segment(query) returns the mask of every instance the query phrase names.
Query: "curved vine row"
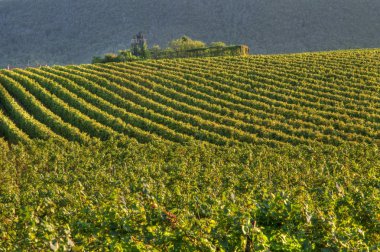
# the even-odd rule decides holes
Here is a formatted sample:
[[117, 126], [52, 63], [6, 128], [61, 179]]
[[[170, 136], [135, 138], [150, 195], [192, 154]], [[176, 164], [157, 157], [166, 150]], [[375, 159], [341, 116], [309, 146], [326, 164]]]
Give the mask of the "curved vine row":
[[193, 141], [203, 141], [218, 145], [229, 145], [243, 143], [276, 146], [320, 143], [331, 145], [340, 145], [346, 142], [362, 142], [371, 143], [380, 141], [380, 75], [377, 68], [380, 64], [379, 49], [339, 52], [263, 56], [172, 59], [96, 65], [60, 66], [0, 71], [0, 137], [4, 137], [13, 142], [24, 141], [33, 138], [47, 139], [54, 138], [85, 142], [94, 137], [103, 140], [122, 137], [134, 138], [140, 142], [149, 142], [159, 139], [182, 143]]

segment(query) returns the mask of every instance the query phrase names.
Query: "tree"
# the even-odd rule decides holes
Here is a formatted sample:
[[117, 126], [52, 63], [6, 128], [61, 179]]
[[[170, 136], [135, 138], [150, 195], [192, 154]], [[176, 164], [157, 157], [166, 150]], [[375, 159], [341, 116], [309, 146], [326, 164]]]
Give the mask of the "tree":
[[92, 62], [93, 64], [100, 63], [117, 62], [123, 62], [124, 60], [122, 55], [120, 54], [119, 54], [107, 53], [109, 54], [105, 54], [103, 58], [97, 56], [93, 57]]
[[131, 51], [132, 50], [120, 50], [119, 53], [119, 57], [121, 57], [122, 61], [125, 62], [135, 61], [139, 59], [139, 57], [133, 55]]
[[224, 42], [218, 41], [220, 42], [214, 42], [210, 43], [210, 47], [217, 47], [222, 48], [227, 46]]
[[141, 49], [140, 56], [143, 59], [147, 59], [151, 58], [151, 53], [146, 43], [144, 43]]
[[156, 45], [152, 45], [154, 46], [150, 49], [151, 57], [155, 59], [158, 58], [158, 57], [162, 51], [159, 45], [155, 44]]
[[104, 57], [104, 61], [107, 62], [120, 62], [121, 60], [121, 58], [117, 55], [113, 53], [108, 53], [110, 54], [106, 54]]
[[143, 33], [141, 32], [138, 33], [138, 34], [133, 37], [131, 44], [131, 51], [133, 55], [139, 57], [143, 59], [147, 59], [151, 57], [150, 52], [148, 48], [147, 41], [144, 37]]
[[94, 56], [92, 60], [92, 64], [101, 63], [103, 63], [103, 58], [98, 56]]
[[187, 36], [182, 36], [181, 38], [173, 40], [169, 43], [169, 48], [170, 48], [176, 51], [182, 51], [199, 48], [203, 48], [207, 46], [206, 45], [204, 42], [200, 41], [194, 40]]
[[154, 45], [153, 46], [151, 49], [152, 52], [156, 52], [161, 50], [160, 46], [156, 44]]
[[114, 62], [118, 62], [122, 61], [120, 57], [118, 55], [111, 53], [107, 53], [109, 54], [105, 54], [103, 58], [97, 56], [93, 57], [92, 62], [93, 64], [100, 63]]

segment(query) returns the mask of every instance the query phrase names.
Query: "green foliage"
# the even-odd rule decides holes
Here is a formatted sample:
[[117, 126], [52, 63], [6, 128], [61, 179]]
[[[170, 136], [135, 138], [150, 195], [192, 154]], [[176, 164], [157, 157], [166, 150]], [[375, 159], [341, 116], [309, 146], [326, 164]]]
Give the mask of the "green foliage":
[[162, 48], [158, 45], [156, 44], [152, 46], [151, 51], [153, 52], [162, 50], [160, 49]]
[[118, 55], [111, 53], [108, 54], [105, 54], [103, 58], [101, 57], [95, 56], [92, 61], [92, 63], [100, 63], [117, 62], [121, 62], [120, 56], [119, 58]]
[[237, 46], [228, 46], [223, 42], [212, 42], [209, 46], [204, 43], [205, 42], [193, 40], [187, 36], [182, 37], [171, 41], [168, 48], [164, 50], [159, 50], [156, 48], [151, 50], [152, 54], [152, 58], [156, 59], [173, 58], [205, 57], [226, 56], [245, 56], [249, 54], [249, 50], [247, 46], [243, 45]]
[[225, 42], [213, 42], [208, 46], [213, 47], [218, 47], [222, 48], [227, 46]]
[[187, 36], [182, 36], [181, 38], [175, 39], [170, 42], [168, 46], [175, 51], [184, 51], [193, 49], [202, 48], [206, 47], [206, 44], [203, 42], [202, 41], [194, 40]]
[[228, 48], [224, 42], [214, 42], [207, 46], [204, 42], [193, 40], [186, 36], [181, 37], [181, 38], [173, 40], [169, 43], [169, 47], [162, 50], [158, 44], [149, 49], [146, 42], [132, 44], [131, 49], [127, 50], [121, 50], [116, 54], [107, 54], [103, 57], [98, 57], [100, 56], [93, 57], [92, 64], [103, 63], [130, 62], [140, 60], [152, 59], [175, 58], [200, 57], [223, 56], [234, 56], [245, 55], [247, 54], [242, 52], [242, 46], [228, 46]]
[[197, 48], [190, 49], [184, 50], [174, 50], [173, 48], [169, 48], [162, 50], [151, 50], [153, 59], [165, 59], [180, 58], [203, 57], [229, 56], [247, 56], [249, 53], [249, 48], [243, 45], [237, 46], [224, 46], [220, 44], [213, 46]]
[[139, 60], [139, 57], [133, 55], [131, 51], [129, 50], [120, 50], [118, 54], [121, 59], [120, 63], [121, 62], [129, 62], [137, 60]]
[[156, 58], [158, 58], [158, 55], [164, 51], [159, 47], [161, 46], [157, 45], [153, 45], [153, 46], [150, 50], [151, 55], [153, 59]]
[[124, 62], [134, 57], [130, 51], [119, 51], [122, 62], [110, 64], [94, 64], [75, 66], [60, 66], [0, 71], [0, 136], [7, 140], [0, 139], [0, 251], [94, 251], [366, 251], [379, 249], [380, 231], [380, 179], [379, 136], [380, 123], [378, 69], [379, 49], [307, 54], [241, 57], [202, 58]]
[[194, 142], [184, 145], [155, 142], [143, 145], [132, 140], [99, 142], [95, 141], [83, 145], [73, 142], [35, 141], [25, 145], [12, 145], [0, 140], [0, 248], [4, 250], [37, 251], [53, 250], [91, 251], [95, 250], [116, 251], [297, 251], [353, 251], [378, 250], [380, 200], [379, 181], [380, 168], [379, 149], [374, 145], [355, 146], [351, 144], [338, 148], [328, 147], [285, 147], [273, 149], [264, 146], [218, 147]]
[[102, 57], [98, 56], [94, 56], [91, 62], [92, 63], [94, 64], [99, 63], [103, 63], [103, 59], [104, 60]]
[[118, 55], [110, 53], [111, 54], [105, 54], [104, 58], [105, 62], [120, 62], [120, 57], [119, 59]]
[[149, 49], [148, 48], [147, 44], [145, 43], [141, 49], [141, 58], [144, 59], [150, 59], [151, 57], [151, 53]]
[[[115, 137], [130, 137], [145, 143], [161, 138], [169, 141], [182, 143], [197, 140], [218, 145], [234, 145], [242, 143], [262, 144], [270, 146], [323, 144], [338, 146], [348, 142], [357, 143], [379, 143], [380, 116], [377, 66], [379, 62], [378, 49], [306, 54], [263, 56], [205, 58], [166, 60], [136, 61], [128, 63], [96, 64], [8, 70], [0, 71], [0, 92], [1, 110], [5, 116], [0, 122], [1, 128], [0, 135], [13, 142], [29, 138], [47, 139], [52, 138], [66, 139], [71, 141], [86, 142], [92, 137], [105, 140]], [[131, 56], [130, 51], [121, 51], [125, 59]]]
[[141, 57], [133, 55], [133, 53], [129, 50], [121, 50], [116, 54], [108, 53], [110, 54], [105, 54], [104, 57], [95, 56], [92, 61], [92, 64], [103, 63], [122, 62], [129, 62], [138, 60], [142, 59], [146, 59], [150, 57], [149, 52], [147, 54], [147, 48], [141, 52], [142, 56]]

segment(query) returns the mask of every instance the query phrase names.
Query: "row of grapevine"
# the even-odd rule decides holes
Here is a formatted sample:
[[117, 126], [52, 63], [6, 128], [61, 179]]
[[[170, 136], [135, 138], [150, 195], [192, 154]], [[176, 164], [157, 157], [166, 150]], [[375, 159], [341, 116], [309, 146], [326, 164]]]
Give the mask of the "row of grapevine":
[[50, 91], [54, 93], [72, 107], [76, 108], [84, 114], [95, 120], [103, 125], [107, 126], [119, 133], [132, 136], [142, 142], [147, 142], [153, 140], [155, 137], [146, 131], [136, 128], [125, 122], [131, 121], [131, 119], [125, 112], [121, 118], [114, 115], [119, 113], [114, 106], [106, 101], [96, 96], [92, 93], [86, 90], [81, 86], [65, 77], [38, 69], [32, 69], [30, 70], [36, 77], [34, 78], [43, 77], [48, 79], [55, 84], [46, 86]]
[[0, 70], [0, 136], [16, 142], [34, 138], [44, 139], [55, 138], [87, 143], [92, 137], [102, 140], [129, 137], [145, 143], [161, 139], [174, 142], [185, 143], [198, 140], [218, 145], [228, 145], [241, 143], [262, 144], [273, 146], [321, 143], [329, 145], [340, 145], [346, 142], [377, 142], [380, 138], [380, 95], [379, 50], [371, 50], [325, 53], [237, 57], [198, 58], [157, 60], [96, 65], [62, 66], [8, 70]]
[[[338, 89], [342, 88], [347, 89], [356, 89], [362, 92], [375, 91], [379, 89], [375, 78], [373, 77], [380, 76], [375, 74], [378, 67], [374, 67], [375, 64], [369, 61], [362, 62], [358, 65], [353, 64], [353, 60], [352, 59], [348, 62], [337, 64], [332, 63], [333, 59], [327, 59], [323, 58], [316, 60], [305, 59], [301, 57], [290, 60], [289, 59], [283, 60], [273, 57], [262, 56], [260, 57], [250, 57], [242, 59], [236, 58], [231, 58], [215, 59], [214, 63], [222, 61], [222, 64], [232, 63], [237, 69], [247, 67], [261, 66], [263, 69], [268, 70], [277, 69], [275, 70], [295, 71], [299, 73], [298, 77], [305, 77], [305, 75], [316, 78], [324, 81], [320, 83], [323, 86], [333, 86]], [[340, 80], [350, 81], [349, 85], [345, 84]], [[337, 85], [337, 80], [340, 85]]]
[[[27, 109], [30, 114], [37, 119], [42, 123], [47, 126], [58, 135], [59, 135], [66, 139], [81, 142], [89, 141], [89, 137], [81, 132], [70, 124], [66, 123], [58, 116], [48, 109], [21, 85], [22, 81], [18, 82], [8, 77], [2, 76], [3, 82], [3, 86], [7, 88], [17, 100], [21, 103], [23, 107]], [[22, 80], [26, 82], [34, 83], [34, 80], [23, 78]]]
[[[126, 98], [153, 110], [158, 114], [173, 118], [180, 114], [174, 109], [168, 109], [168, 107], [164, 106], [165, 97], [159, 95], [150, 89], [138, 84], [142, 84], [140, 83], [131, 82], [128, 78], [118, 76], [117, 73], [108, 72], [104, 69], [96, 70], [96, 66], [92, 66], [88, 69], [84, 70], [104, 77], [116, 83], [124, 92], [119, 92], [119, 94], [128, 95], [123, 98]], [[189, 114], [187, 119], [183, 122], [192, 129], [191, 133], [203, 140], [208, 139], [214, 141], [211, 139], [218, 139], [222, 140], [227, 135], [232, 136], [233, 132], [229, 132], [228, 126], [212, 124], [207, 125], [203, 121], [202, 127], [192, 126], [189, 124], [202, 123], [201, 121], [197, 120], [196, 116]], [[253, 136], [246, 135], [241, 137], [238, 133], [233, 136], [240, 137], [240, 141], [246, 141], [250, 143], [257, 141], [255, 137]], [[171, 102], [175, 106], [179, 106], [175, 102]], [[183, 126], [176, 129], [180, 131]], [[178, 120], [178, 117], [174, 119]], [[245, 137], [245, 140], [242, 139]], [[156, 112], [160, 111], [160, 113]]]
[[31, 138], [35, 138], [46, 139], [53, 137], [59, 137], [43, 124], [38, 121], [31, 115], [10, 95], [8, 91], [17, 92], [19, 90], [12, 90], [14, 82], [10, 79], [0, 74], [0, 95], [1, 103], [3, 107], [11, 117], [14, 123], [23, 131], [28, 134]]
[[[190, 97], [193, 99], [196, 98], [198, 104], [203, 103], [200, 101], [204, 100], [206, 105], [204, 109], [208, 110], [209, 108], [212, 113], [218, 113], [222, 115], [227, 114], [229, 118], [233, 117], [247, 123], [256, 123], [264, 122], [267, 118], [276, 119], [284, 119], [283, 115], [276, 113], [271, 114], [265, 111], [267, 104], [256, 100], [255, 106], [246, 106], [232, 102], [230, 102], [226, 99], [221, 99], [217, 96], [210, 96], [211, 92], [207, 92], [205, 93], [200, 90], [195, 90], [191, 87], [200, 83], [206, 83], [211, 80], [198, 78], [198, 82], [193, 82], [187, 78], [181, 77], [173, 72], [161, 70], [157, 71], [152, 70], [148, 75], [144, 76], [144, 78], [152, 78], [157, 81], [158, 79], [163, 85], [169, 82], [174, 85], [168, 85], [165, 87], [180, 90], [180, 95]], [[132, 67], [138, 71], [143, 71], [143, 69], [134, 67]], [[292, 128], [292, 126], [284, 124], [284, 127], [288, 128], [288, 127]], [[225, 93], [221, 95], [234, 96], [231, 94]], [[144, 70], [149, 68], [145, 63]], [[221, 106], [213, 106], [213, 104], [217, 104]], [[265, 126], [269, 126], [266, 122]]]
[[[250, 67], [248, 63], [243, 69], [241, 62], [239, 65], [227, 62], [225, 63], [219, 63], [227, 69], [234, 67], [238, 71], [240, 70], [239, 74], [250, 79], [253, 76], [259, 76], [265, 78], [270, 78], [280, 82], [284, 90], [278, 90], [282, 92], [289, 90], [295, 89], [302, 94], [305, 94], [306, 99], [317, 99], [321, 103], [331, 104], [335, 105], [344, 102], [346, 106], [353, 106], [351, 107], [345, 107], [355, 110], [361, 106], [367, 106], [371, 104], [375, 104], [380, 101], [380, 99], [374, 96], [375, 93], [368, 90], [349, 87], [349, 88], [337, 79], [332, 83], [328, 80], [323, 79], [326, 74], [315, 74], [309, 78], [302, 73], [297, 71], [296, 67], [284, 68], [283, 66], [271, 67], [269, 65], [261, 66], [257, 66], [260, 64], [255, 64], [254, 67]], [[241, 65], [241, 69], [237, 68]]]
[[[185, 90], [179, 89], [178, 82], [172, 82], [171, 80], [176, 77], [165, 79], [159, 78], [153, 73], [149, 72], [146, 76], [143, 76], [142, 80], [136, 80], [140, 83], [149, 80], [159, 84], [155, 89], [163, 95], [168, 95], [172, 98], [176, 99], [177, 103], [181, 101], [186, 103], [193, 109], [198, 106], [197, 112], [191, 110], [190, 113], [198, 113], [204, 120], [211, 120], [214, 122], [218, 122], [222, 118], [224, 126], [225, 124], [230, 125], [244, 131], [257, 134], [261, 137], [265, 137], [290, 142], [299, 143], [303, 140], [293, 136], [287, 136], [286, 133], [275, 130], [267, 129], [264, 125], [260, 123], [260, 118], [257, 118], [249, 124], [242, 121], [235, 120], [235, 121], [230, 118], [223, 118], [227, 114], [220, 113], [218, 117], [218, 113], [219, 106], [214, 106], [212, 102], [200, 100], [197, 94], [185, 95], [187, 87], [184, 87]], [[134, 71], [129, 68], [118, 68], [112, 65], [112, 69], [123, 72], [124, 76], [129, 70], [130, 78], [135, 78], [139, 71]], [[229, 111], [232, 115], [237, 110], [231, 110]], [[106, 66], [110, 68], [111, 66]]]
[[[322, 86], [332, 87], [339, 90], [349, 90], [358, 91], [372, 95], [380, 89], [376, 83], [375, 76], [370, 76], [365, 73], [372, 71], [375, 72], [376, 68], [368, 69], [369, 65], [365, 68], [358, 70], [360, 72], [355, 72], [352, 65], [348, 63], [344, 65], [328, 65], [328, 61], [319, 60], [312, 64], [303, 65], [301, 60], [296, 62], [281, 62], [270, 60], [258, 59], [253, 62], [251, 58], [246, 61], [239, 61], [238, 63], [246, 67], [253, 63], [258, 66], [262, 66], [265, 69], [270, 68], [278, 70], [282, 70], [287, 72], [291, 71], [294, 72], [296, 77], [301, 78], [308, 76], [310, 76], [309, 80], [320, 80], [319, 84]], [[349, 85], [344, 85], [347, 80], [351, 81]]]
[[[53, 112], [67, 122], [76, 127], [82, 131], [88, 133], [90, 136], [95, 137], [102, 139], [108, 139], [114, 136], [116, 132], [109, 128], [93, 120], [87, 116], [83, 114], [78, 110], [68, 105], [66, 102], [59, 98], [54, 94], [49, 92], [46, 88], [55, 86], [54, 82], [42, 77], [39, 77], [25, 70], [16, 70], [12, 71], [5, 71], [16, 80], [23, 84], [23, 86], [41, 102], [44, 106], [49, 108]], [[35, 82], [30, 81], [32, 78]]]
[[[303, 57], [295, 57], [286, 61], [282, 61], [290, 64], [293, 63], [297, 64], [299, 66], [303, 64], [307, 67], [311, 67], [312, 69], [316, 69], [323, 68], [331, 70], [330, 74], [343, 74], [343, 76], [357, 77], [359, 79], [370, 80], [374, 77], [379, 77], [378, 69], [380, 65], [378, 59], [379, 51], [375, 51], [372, 53], [359, 54], [358, 58], [356, 54], [354, 57], [339, 57], [339, 55], [333, 54], [326, 54], [314, 55], [308, 58], [306, 64]], [[272, 60], [276, 60], [275, 56]], [[362, 57], [359, 55], [365, 55]], [[376, 86], [375, 82], [373, 86]]]
[[[180, 113], [178, 111], [185, 107], [183, 103], [179, 105], [179, 100], [172, 101], [173, 93], [169, 95], [170, 90], [161, 91], [157, 90], [164, 88], [162, 86], [150, 81], [146, 78], [142, 78], [138, 76], [133, 74], [121, 73], [117, 71], [105, 69], [104, 68], [109, 66], [102, 67], [102, 72], [110, 73], [110, 76], [117, 76], [121, 77], [120, 85], [131, 85], [130, 79], [134, 81], [137, 87], [136, 83], [146, 86], [144, 95], [152, 97], [160, 103], [170, 106], [177, 112], [173, 116], [179, 116]], [[249, 136], [251, 134], [261, 134], [260, 138], [261, 137], [266, 137], [261, 133], [266, 133], [262, 131], [253, 128], [257, 125], [251, 125], [250, 130], [246, 133], [242, 131], [244, 127], [238, 128], [227, 127], [226, 125], [219, 125], [213, 122], [209, 122], [203, 118], [199, 118], [198, 116], [193, 116], [200, 112], [198, 109], [197, 111], [191, 110], [193, 106], [187, 106], [187, 108], [190, 112], [186, 110], [188, 119], [182, 115], [181, 118], [196, 126], [202, 127], [220, 134], [235, 138], [240, 141], [254, 142], [256, 141]], [[122, 80], [127, 80], [130, 82], [128, 83]], [[160, 112], [165, 113], [165, 109]], [[177, 120], [180, 120], [179, 117], [177, 117]], [[93, 68], [95, 66], [90, 66]], [[297, 139], [292, 139], [295, 141]], [[267, 139], [270, 140], [270, 137]]]
[[17, 126], [11, 118], [9, 118], [0, 108], [0, 133], [1, 133], [0, 137], [4, 137], [7, 139], [12, 143], [24, 142], [25, 143], [29, 141], [30, 140], [29, 136], [25, 133], [19, 128]]
[[[228, 61], [227, 60], [221, 61], [216, 60], [216, 61], [209, 64], [216, 67], [222, 67], [227, 71], [234, 68], [234, 72], [245, 77], [250, 77], [253, 75], [258, 75], [263, 77], [267, 77], [269, 76], [276, 80], [280, 81], [285, 88], [295, 88], [299, 91], [305, 92], [305, 94], [314, 95], [318, 97], [323, 97], [325, 101], [330, 102], [346, 100], [354, 100], [361, 105], [380, 100], [376, 97], [373, 92], [362, 87], [356, 87], [344, 85], [339, 79], [340, 77], [334, 77], [333, 83], [326, 78], [326, 73], [322, 74], [319, 68], [318, 73], [311, 74], [311, 72], [309, 68], [306, 74], [311, 76], [306, 76], [304, 68], [299, 68], [295, 65], [290, 66], [286, 66], [286, 64], [276, 65], [272, 65], [264, 61], [261, 65], [259, 60], [254, 63], [247, 61], [239, 61], [233, 62], [232, 60]], [[358, 91], [360, 91], [360, 99], [358, 99]]]
[[[364, 119], [369, 123], [373, 125], [373, 122], [377, 122], [379, 119], [378, 115], [380, 111], [376, 107], [379, 99], [374, 95], [372, 95], [373, 98], [368, 101], [364, 102], [360, 101], [364, 99], [364, 96], [361, 92], [359, 97], [356, 93], [354, 98], [349, 99], [341, 97], [336, 100], [340, 102], [335, 102], [333, 106], [325, 106], [319, 104], [324, 100], [320, 98], [323, 94], [318, 87], [322, 85], [315, 85], [313, 90], [318, 90], [314, 97], [310, 96], [303, 100], [310, 101], [316, 98], [317, 102], [314, 106], [324, 111], [338, 112], [341, 114], [346, 114], [346, 118], [349, 118], [349, 120], [357, 120]], [[300, 82], [290, 79], [283, 80], [283, 82], [273, 82], [273, 79], [275, 79], [275, 74], [273, 74], [274, 77], [267, 76], [265, 80], [269, 80], [273, 83], [270, 87], [275, 91], [283, 91], [285, 94], [290, 87], [282, 83], [298, 83], [298, 85], [304, 84], [305, 81]], [[270, 70], [259, 70], [258, 74], [254, 74], [246, 78], [242, 77], [238, 79], [241, 83], [241, 78], [242, 78], [246, 81], [250, 81], [262, 72], [270, 72]], [[294, 97], [298, 100], [300, 95], [307, 92], [304, 90], [299, 91], [298, 88], [297, 93]], [[333, 88], [328, 92], [334, 93]], [[290, 94], [286, 94], [290, 97], [293, 96]], [[281, 75], [286, 75], [286, 72]], [[264, 81], [258, 80], [262, 83]], [[374, 107], [373, 109], [370, 107]]]
[[[89, 89], [119, 108], [134, 114], [136, 116], [141, 117], [141, 122], [152, 126], [155, 125], [161, 129], [158, 134], [162, 135], [163, 137], [171, 131], [179, 134], [181, 138], [180, 142], [188, 141], [192, 137], [203, 140], [210, 140], [210, 142], [217, 144], [225, 144], [231, 140], [222, 136], [219, 136], [206, 131], [203, 129], [195, 128], [188, 124], [175, 120], [171, 116], [171, 111], [166, 108], [159, 103], [155, 103], [147, 97], [140, 95], [132, 90], [124, 88], [113, 82], [115, 78], [110, 81], [107, 79], [100, 77], [100, 73], [90, 70], [86, 70], [82, 68], [78, 70], [66, 68], [65, 72], [75, 73], [79, 76], [87, 77], [80, 82]], [[156, 113], [153, 109], [161, 109], [168, 113], [162, 114]], [[96, 83], [97, 82], [102, 84], [101, 86]]]
[[[302, 116], [300, 122], [306, 121], [306, 119], [310, 119], [309, 115], [301, 112], [303, 111], [300, 109], [296, 112], [292, 111], [293, 108], [285, 110], [278, 106], [274, 107], [272, 106], [268, 106], [268, 104], [271, 100], [269, 100], [256, 95], [255, 93], [250, 94], [257, 97], [254, 99], [248, 100], [248, 104], [245, 108], [255, 113], [254, 109], [259, 109], [259, 113], [262, 113], [264, 111], [272, 110], [272, 115], [265, 115], [271, 118], [278, 115], [285, 115], [289, 118], [296, 118], [304, 114], [305, 116], [303, 119]], [[238, 111], [239, 107], [235, 105], [238, 103], [239, 97], [234, 97], [233, 92], [223, 92], [223, 90], [216, 91], [211, 89], [219, 83], [215, 83], [208, 78], [208, 79], [197, 78], [195, 82], [191, 82], [187, 81], [187, 83], [192, 83], [191, 87], [195, 87], [199, 86], [197, 91], [202, 91], [209, 95], [215, 93], [213, 103], [215, 103], [215, 99], [220, 99], [218, 98], [224, 96], [222, 100], [224, 102], [230, 98], [228, 97], [233, 97], [234, 101], [235, 101], [233, 109]], [[212, 85], [206, 91], [204, 86], [199, 85], [199, 83], [205, 83], [207, 86], [211, 81]], [[156, 73], [163, 75], [165, 71], [161, 69]], [[225, 85], [221, 88], [230, 88], [229, 86]], [[272, 100], [277, 106], [278, 101]], [[189, 95], [194, 96], [196, 95], [194, 92]], [[178, 71], [176, 76], [180, 75]], [[317, 125], [314, 125], [318, 128], [321, 128]], [[316, 117], [317, 119], [324, 119]], [[319, 124], [320, 120], [316, 122]], [[186, 78], [189, 78], [188, 74]], [[181, 91], [185, 93], [185, 90]], [[232, 80], [227, 80], [230, 82]], [[259, 100], [259, 103], [256, 101]], [[175, 82], [178, 83], [178, 81]], [[315, 132], [315, 130], [312, 131]]]
[[[250, 78], [245, 78], [239, 75], [233, 74], [233, 78], [225, 69], [220, 69], [220, 66], [217, 66], [218, 72], [217, 76], [220, 76], [220, 80], [227, 80], [226, 76], [237, 81], [230, 84], [235, 84], [238, 86], [233, 86], [239, 89], [244, 89], [240, 91], [245, 95], [252, 95], [253, 91], [255, 91], [254, 93], [262, 92], [263, 94], [267, 93], [271, 93], [276, 96], [277, 100], [288, 100], [288, 102], [291, 102], [293, 97], [294, 97], [295, 102], [299, 101], [303, 102], [300, 104], [307, 107], [315, 107], [319, 108], [323, 111], [327, 110], [333, 113], [335, 112], [336, 107], [329, 105], [320, 104], [323, 100], [320, 95], [305, 95], [305, 91], [297, 91], [297, 92], [290, 90], [289, 85], [283, 83], [292, 83], [297, 84], [292, 80], [288, 80], [288, 82], [275, 81], [275, 74], [274, 78], [270, 78], [270, 75], [260, 78], [261, 72], [254, 72]], [[361, 115], [356, 110], [350, 110], [355, 115]], [[194, 73], [194, 67], [188, 70], [190, 73]], [[253, 85], [249, 86], [242, 84], [245, 83], [254, 83]], [[318, 100], [318, 103], [314, 103], [313, 100]], [[196, 68], [199, 68], [198, 65], [194, 64]], [[186, 64], [186, 68], [187, 67], [192, 64]], [[177, 70], [179, 67], [177, 64], [176, 66]], [[247, 90], [248, 94], [243, 92]], [[217, 69], [212, 69], [213, 72]], [[231, 79], [228, 79], [229, 84]], [[347, 107], [346, 110], [350, 111]], [[229, 90], [223, 90], [227, 92]], [[251, 87], [254, 86], [254, 89]]]
[[[212, 82], [212, 84], [210, 88], [213, 88], [218, 87], [220, 92], [221, 91], [225, 91], [225, 93], [232, 93], [233, 91], [230, 86], [235, 84], [238, 85], [242, 85], [243, 81], [239, 82], [234, 81], [223, 76], [218, 79], [219, 82], [208, 81], [209, 83]], [[250, 95], [252, 99], [248, 101], [252, 102], [254, 100], [258, 99], [257, 92], [248, 92], [248, 95]], [[316, 112], [323, 112], [322, 116], [324, 114], [325, 114], [325, 118], [321, 120], [327, 119], [327, 120], [332, 118], [330, 113], [326, 113], [326, 111], [320, 110]], [[307, 108], [296, 106], [299, 107], [299, 111], [296, 112], [294, 116], [301, 115], [300, 111], [307, 111]], [[203, 79], [196, 76], [189, 76], [187, 72], [186, 78], [194, 77], [198, 84]], [[294, 110], [294, 105], [293, 107], [289, 107], [289, 103], [288, 105], [285, 100], [282, 105], [288, 106], [290, 110], [288, 111]], [[217, 85], [224, 81], [222, 80], [226, 80], [227, 81], [229, 85], [226, 84], [222, 86], [221, 85]], [[353, 119], [348, 116], [345, 117], [346, 121], [344, 122], [351, 121], [349, 120]], [[278, 105], [279, 101], [275, 99], [271, 99], [275, 102], [274, 105]], [[217, 72], [213, 77], [215, 79], [215, 75], [219, 75], [221, 71], [214, 71]], [[190, 72], [191, 73], [197, 72], [193, 69], [188, 71]], [[268, 100], [262, 100], [267, 103], [271, 101], [267, 99]], [[335, 117], [333, 122], [336, 124], [336, 120], [337, 118]], [[209, 80], [209, 76], [205, 75], [206, 79]], [[339, 114], [335, 113], [335, 116], [342, 116]], [[318, 124], [322, 123], [320, 119], [317, 123]], [[280, 107], [276, 107], [276, 110], [282, 108]], [[168, 68], [168, 64], [164, 64], [166, 68], [167, 66]], [[263, 93], [265, 94], [265, 89], [263, 89]], [[315, 110], [312, 106], [311, 107], [312, 110]], [[251, 81], [248, 79], [244, 81]], [[174, 70], [173, 71], [177, 71], [177, 68]], [[256, 84], [260, 86], [260, 83]], [[283, 114], [282, 110], [280, 114]], [[311, 116], [315, 116], [312, 113]], [[220, 90], [221, 88], [225, 88], [221, 90]], [[276, 96], [277, 98], [278, 100], [278, 96]]]

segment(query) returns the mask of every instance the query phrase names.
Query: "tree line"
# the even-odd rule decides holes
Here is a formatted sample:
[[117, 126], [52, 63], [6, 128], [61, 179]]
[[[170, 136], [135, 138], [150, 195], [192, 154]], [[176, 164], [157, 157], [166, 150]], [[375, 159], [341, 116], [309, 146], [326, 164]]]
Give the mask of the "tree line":
[[213, 52], [220, 51], [220, 53], [223, 49], [229, 47], [226, 43], [220, 41], [208, 44], [202, 41], [193, 39], [185, 35], [169, 42], [167, 48], [162, 48], [158, 45], [153, 45], [150, 49], [145, 39], [142, 43], [132, 44], [130, 48], [123, 50], [119, 50], [118, 53], [108, 53], [103, 56], [97, 56], [93, 57], [92, 63], [122, 62], [129, 62], [133, 61], [149, 59], [166, 58], [183, 57], [187, 55], [191, 55], [190, 51], [195, 50], [200, 50], [204, 51], [201, 56], [215, 56], [212, 52], [206, 51], [211, 48], [215, 51]]

